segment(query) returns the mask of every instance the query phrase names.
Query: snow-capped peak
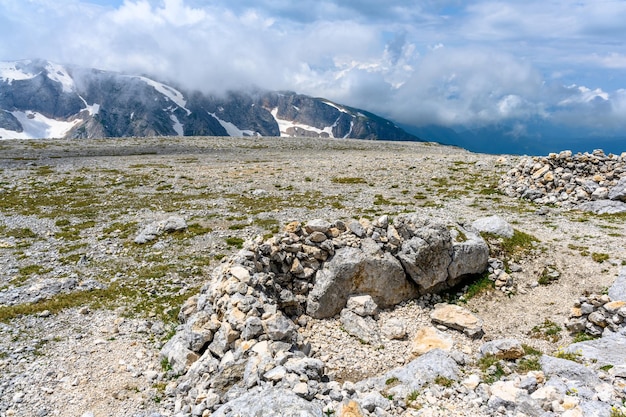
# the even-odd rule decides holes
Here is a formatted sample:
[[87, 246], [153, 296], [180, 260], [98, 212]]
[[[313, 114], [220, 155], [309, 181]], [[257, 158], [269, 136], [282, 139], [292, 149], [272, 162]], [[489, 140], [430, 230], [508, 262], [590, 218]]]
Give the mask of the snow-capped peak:
[[11, 62], [0, 62], [0, 79], [10, 84], [16, 80], [24, 80], [33, 78], [39, 74], [37, 73], [32, 73], [29, 67], [32, 61], [15, 61]]
[[68, 93], [75, 92], [75, 87], [74, 82], [72, 78], [68, 73], [65, 68], [60, 65], [48, 62], [45, 68], [47, 72], [48, 77], [52, 80], [58, 82], [62, 85], [63, 92]]

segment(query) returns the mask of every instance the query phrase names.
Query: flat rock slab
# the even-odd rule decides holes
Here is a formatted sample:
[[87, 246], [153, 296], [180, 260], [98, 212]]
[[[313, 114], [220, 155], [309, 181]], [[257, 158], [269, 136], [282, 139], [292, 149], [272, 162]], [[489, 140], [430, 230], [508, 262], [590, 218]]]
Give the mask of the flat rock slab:
[[578, 206], [578, 208], [584, 211], [588, 211], [592, 212], [596, 214], [614, 214], [626, 212], [626, 203], [620, 201], [606, 200], [597, 200], [583, 203]]
[[607, 332], [599, 339], [575, 343], [567, 347], [565, 351], [572, 352], [576, 352], [580, 354], [585, 358], [596, 362], [598, 366], [603, 366], [607, 365], [618, 366], [626, 364], [626, 328], [622, 328], [620, 333]]
[[322, 409], [317, 405], [298, 397], [293, 391], [283, 389], [271, 388], [260, 392], [256, 391], [249, 392], [236, 399], [225, 404], [218, 409], [212, 416], [217, 417], [255, 417], [259, 416], [270, 417], [323, 417]]
[[541, 368], [547, 378], [560, 378], [571, 382], [575, 382], [580, 386], [593, 390], [594, 387], [602, 383], [600, 379], [592, 369], [588, 368], [581, 364], [569, 360], [557, 358], [543, 354], [540, 360]]
[[469, 310], [457, 305], [441, 303], [434, 306], [435, 308], [431, 313], [430, 317], [433, 322], [447, 327], [461, 331], [469, 337], [474, 338], [482, 337], [484, 333], [482, 327], [482, 319], [475, 315]]
[[626, 301], [626, 267], [620, 269], [620, 271], [618, 276], [611, 287], [609, 288], [608, 292], [608, 296], [613, 300], [621, 300]]
[[453, 340], [449, 336], [433, 327], [425, 327], [418, 330], [412, 342], [411, 350], [414, 355], [419, 356], [435, 349], [441, 349], [448, 352], [453, 346]]
[[372, 387], [378, 390], [379, 392], [384, 390], [396, 398], [405, 398], [412, 392], [420, 389], [425, 385], [433, 382], [437, 377], [441, 376], [455, 381], [459, 379], [459, 366], [449, 353], [439, 349], [434, 349], [421, 356], [402, 367], [396, 368], [379, 377], [372, 378], [361, 381], [356, 384], [356, 389], [370, 390], [365, 387]]

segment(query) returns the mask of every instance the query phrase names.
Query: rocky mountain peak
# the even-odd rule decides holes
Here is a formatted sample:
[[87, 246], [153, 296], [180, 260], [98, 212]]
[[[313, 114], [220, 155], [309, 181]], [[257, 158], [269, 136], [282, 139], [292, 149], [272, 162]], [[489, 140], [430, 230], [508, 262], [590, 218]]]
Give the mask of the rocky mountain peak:
[[188, 91], [142, 76], [75, 67], [68, 67], [42, 60], [26, 60], [0, 63], [0, 138], [47, 138], [51, 137], [74, 138], [170, 136], [283, 136], [404, 140], [419, 140], [388, 121], [366, 112], [332, 103], [328, 100], [301, 95], [293, 92], [231, 92], [223, 96], [210, 95], [199, 91]]

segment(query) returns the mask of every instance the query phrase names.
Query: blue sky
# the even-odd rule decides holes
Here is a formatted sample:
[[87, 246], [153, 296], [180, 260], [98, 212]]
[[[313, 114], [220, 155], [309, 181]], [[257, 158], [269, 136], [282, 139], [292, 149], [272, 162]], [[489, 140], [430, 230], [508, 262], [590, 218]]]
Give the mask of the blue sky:
[[290, 89], [376, 112], [399, 122], [417, 125], [436, 123], [454, 127], [518, 121], [541, 120], [578, 126], [591, 130], [626, 133], [626, 1], [594, 0], [567, 1], [561, 0], [488, 1], [426, 0], [422, 1], [380, 0], [219, 0], [211, 1], [189, 0], [0, 0], [0, 61], [40, 57], [63, 63], [117, 71], [149, 73], [163, 80], [173, 80], [186, 87], [216, 92], [253, 86], [271, 89]]

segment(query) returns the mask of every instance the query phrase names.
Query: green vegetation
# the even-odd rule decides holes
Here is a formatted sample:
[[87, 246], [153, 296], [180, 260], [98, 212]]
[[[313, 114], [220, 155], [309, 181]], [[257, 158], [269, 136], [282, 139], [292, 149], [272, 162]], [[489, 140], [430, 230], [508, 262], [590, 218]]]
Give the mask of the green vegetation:
[[575, 334], [573, 338], [573, 343], [575, 343], [597, 339], [597, 337], [587, 334], [589, 333], [583, 332], [578, 332], [580, 333]]
[[566, 352], [562, 349], [558, 349], [554, 354], [555, 357], [572, 361], [580, 363], [582, 362], [582, 355], [578, 352]]
[[367, 182], [366, 180], [360, 177], [333, 177], [331, 180], [332, 183], [343, 184], [366, 184]]
[[480, 277], [475, 280], [469, 284], [463, 298], [465, 302], [479, 295], [492, 290], [495, 288], [495, 283], [488, 278], [489, 273], [487, 272], [479, 276]]
[[524, 344], [522, 346], [524, 350], [525, 356], [517, 360], [517, 370], [520, 372], [538, 371], [541, 370], [541, 365], [539, 360], [542, 353], [538, 350], [528, 345]]
[[433, 382], [438, 385], [440, 385], [447, 388], [451, 387], [454, 383], [454, 380], [451, 379], [441, 375], [440, 375], [435, 378]]
[[559, 341], [561, 337], [560, 334], [562, 328], [552, 321], [546, 318], [543, 323], [535, 326], [531, 329], [530, 334], [531, 337], [534, 338], [547, 340], [553, 342]]
[[542, 271], [542, 272], [538, 279], [538, 284], [543, 285], [548, 285], [552, 283], [554, 281], [558, 280], [560, 274], [555, 268], [550, 266], [546, 266]]
[[415, 403], [418, 398], [420, 394], [419, 391], [415, 390], [410, 392], [407, 396], [406, 401], [405, 401], [408, 407], [415, 408], [421, 408], [416, 404]]
[[502, 378], [505, 374], [504, 369], [500, 360], [492, 355], [486, 355], [479, 359], [478, 365], [483, 373], [483, 379], [486, 383], [491, 384], [497, 381]]
[[392, 385], [398, 384], [399, 380], [397, 377], [391, 377], [386, 380], [385, 383], [387, 386]]
[[165, 372], [171, 371], [173, 369], [171, 364], [167, 358], [165, 357], [163, 357], [160, 362], [162, 371]]
[[16, 229], [9, 229], [4, 232], [4, 234], [8, 237], [13, 237], [17, 239], [33, 239], [37, 237], [37, 236], [38, 235], [29, 228], [20, 228]]
[[603, 263], [603, 262], [608, 260], [609, 258], [609, 254], [603, 253], [595, 253], [595, 252], [591, 254], [592, 260], [599, 263]]
[[228, 246], [233, 246], [239, 249], [243, 248], [243, 245], [245, 241], [244, 239], [237, 237], [228, 237], [224, 239]]
[[31, 276], [36, 275], [41, 275], [51, 271], [47, 269], [37, 264], [33, 264], [25, 266], [19, 268], [19, 274], [9, 282], [14, 285], [19, 285], [23, 283], [28, 280]]
[[542, 352], [537, 349], [533, 348], [533, 347], [526, 344], [522, 344], [522, 347], [524, 351], [525, 355], [532, 355], [541, 356], [542, 354]]

